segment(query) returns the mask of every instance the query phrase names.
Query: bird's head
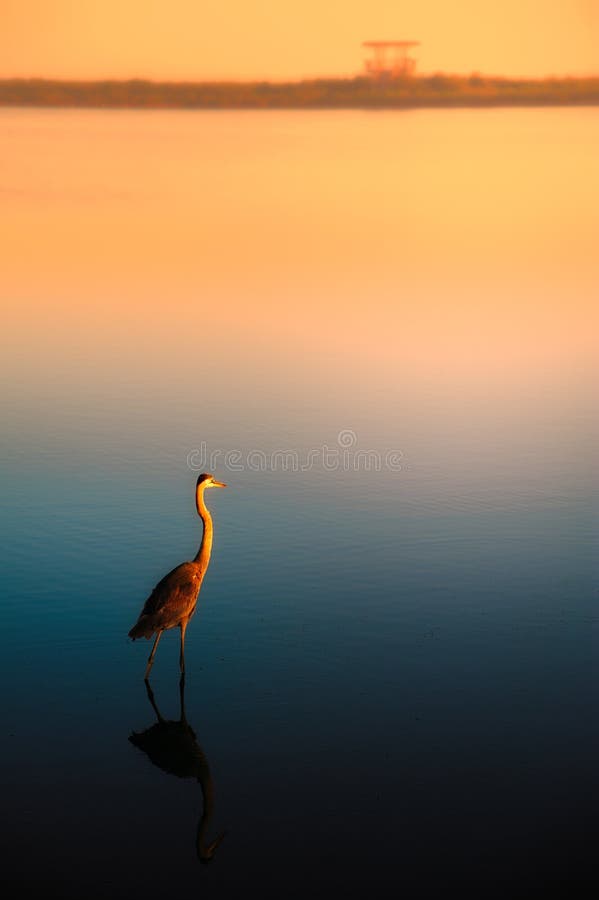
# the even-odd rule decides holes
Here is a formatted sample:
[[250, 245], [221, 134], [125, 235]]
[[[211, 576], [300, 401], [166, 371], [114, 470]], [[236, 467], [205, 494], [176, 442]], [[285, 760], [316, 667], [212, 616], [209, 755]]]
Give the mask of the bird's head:
[[205, 510], [203, 499], [204, 490], [208, 488], [223, 488], [227, 486], [226, 484], [215, 479], [213, 475], [208, 473], [203, 473], [197, 478], [196, 493], [196, 508], [199, 515], [202, 516], [202, 510]]
[[203, 473], [198, 477], [197, 484], [197, 488], [203, 488], [201, 489], [212, 488], [224, 488], [228, 486], [226, 484], [215, 479], [213, 475], [208, 473]]

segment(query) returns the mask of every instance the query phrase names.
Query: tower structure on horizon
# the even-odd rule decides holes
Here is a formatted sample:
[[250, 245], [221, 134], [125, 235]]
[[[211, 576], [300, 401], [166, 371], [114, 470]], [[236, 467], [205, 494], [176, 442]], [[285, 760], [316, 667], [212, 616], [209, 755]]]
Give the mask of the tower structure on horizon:
[[419, 41], [405, 40], [395, 40], [393, 41], [369, 41], [363, 42], [362, 46], [370, 51], [370, 55], [365, 61], [365, 69], [368, 76], [377, 80], [388, 80], [412, 76], [416, 66], [416, 59], [410, 55], [411, 48], [421, 45]]

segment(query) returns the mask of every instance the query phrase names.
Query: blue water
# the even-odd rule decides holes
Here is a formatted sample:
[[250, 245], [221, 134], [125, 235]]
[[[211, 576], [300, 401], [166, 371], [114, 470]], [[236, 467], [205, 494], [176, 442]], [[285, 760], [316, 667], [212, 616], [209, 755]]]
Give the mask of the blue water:
[[[592, 628], [596, 621], [595, 492], [592, 379], [587, 363], [552, 359], [511, 373], [488, 369], [485, 355], [474, 355], [470, 377], [454, 376], [451, 361], [386, 378], [353, 348], [346, 369], [315, 368], [320, 351], [295, 344], [291, 325], [281, 356], [268, 356], [268, 310], [242, 320], [252, 352], [228, 351], [215, 307], [201, 341], [214, 349], [184, 362], [139, 308], [124, 325], [115, 306], [107, 307], [108, 332], [78, 322], [70, 306], [49, 314], [52, 302], [25, 271], [29, 301], [45, 311], [42, 325], [25, 311], [38, 342], [34, 351], [13, 312], [20, 350], [10, 346], [3, 446], [3, 731], [4, 873], [10, 885], [68, 897], [162, 896], [168, 891], [227, 898], [250, 894], [280, 896], [442, 896], [449, 888], [474, 896], [534, 896], [556, 885], [566, 892], [584, 882], [592, 867], [589, 834], [596, 742]], [[213, 556], [186, 642], [185, 714], [193, 732], [165, 731], [162, 768], [128, 740], [157, 721], [142, 680], [150, 644], [125, 637], [151, 588], [171, 567], [195, 554], [202, 533], [192, 500], [197, 470], [190, 455], [204, 440], [209, 450], [239, 450], [244, 462], [236, 468], [217, 458], [217, 473], [230, 487], [206, 495], [216, 523]], [[176, 162], [163, 115], [18, 112], [6, 123], [13, 139], [34, 161], [53, 141], [66, 140], [65, 171], [78, 159], [70, 130], [80, 114], [105, 136], [104, 153], [118, 155], [108, 140], [154, 129], [167, 169]], [[209, 127], [254, 130], [253, 162], [267, 179], [272, 160], [314, 163], [326, 150], [294, 143], [298, 132], [336, 141], [348, 118], [294, 115], [280, 119], [238, 114]], [[178, 633], [164, 635], [150, 680], [156, 703], [164, 719], [179, 720]], [[340, 452], [328, 470], [320, 457], [305, 471], [257, 470], [247, 454], [292, 449], [300, 461], [323, 444]], [[508, 126], [541, 153], [536, 137], [562, 125], [554, 110], [517, 112]], [[352, 451], [397, 452], [398, 468], [344, 465], [339, 434], [351, 428]], [[208, 866], [198, 863], [196, 832], [210, 789], [215, 800], [206, 824], [209, 841], [226, 832]], [[61, 214], [72, 197], [51, 182], [54, 200], [27, 194], [28, 216]], [[179, 315], [183, 342], [187, 309], [174, 295], [157, 312], [159, 324]], [[192, 772], [201, 747], [203, 784], [172, 774], [179, 764]], [[53, 270], [52, 292], [69, 291], [65, 272]], [[102, 188], [98, 171], [82, 171], [94, 197]], [[110, 252], [110, 229], [118, 226], [118, 210], [100, 226]], [[197, 114], [176, 118], [180, 131], [197, 129]], [[581, 118], [576, 138], [583, 147], [589, 120]], [[221, 177], [223, 161], [201, 158]], [[421, 116], [428, 130], [444, 113]], [[543, 292], [541, 268], [534, 272], [536, 291]], [[468, 128], [477, 132], [476, 113], [468, 113]], [[292, 154], [283, 138], [293, 131]]]

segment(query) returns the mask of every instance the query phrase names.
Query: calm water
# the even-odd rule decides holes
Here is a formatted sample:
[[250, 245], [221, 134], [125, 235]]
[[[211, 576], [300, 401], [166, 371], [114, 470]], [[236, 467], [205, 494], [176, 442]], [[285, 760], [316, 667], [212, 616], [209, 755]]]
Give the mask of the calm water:
[[[592, 638], [597, 584], [591, 532], [597, 511], [593, 395], [597, 262], [599, 117], [585, 109], [392, 113], [194, 113], [0, 110], [0, 250], [4, 345], [2, 364], [5, 589], [2, 603], [4, 872], [10, 883], [71, 897], [163, 896], [166, 890], [202, 897], [276, 896], [442, 896], [450, 886], [477, 897], [533, 895], [539, 887], [576, 885], [591, 869], [588, 832], [596, 753]], [[158, 721], [141, 679], [150, 645], [125, 638], [148, 592], [166, 571], [195, 553], [201, 533], [192, 498], [197, 472], [210, 467], [231, 487], [207, 496], [215, 518], [215, 546], [198, 613], [187, 631], [186, 725], [170, 725], [129, 741]], [[164, 719], [179, 720], [178, 635], [166, 634], [151, 674], [154, 700]], [[203, 848], [225, 832], [208, 866], [197, 861], [198, 824]]]

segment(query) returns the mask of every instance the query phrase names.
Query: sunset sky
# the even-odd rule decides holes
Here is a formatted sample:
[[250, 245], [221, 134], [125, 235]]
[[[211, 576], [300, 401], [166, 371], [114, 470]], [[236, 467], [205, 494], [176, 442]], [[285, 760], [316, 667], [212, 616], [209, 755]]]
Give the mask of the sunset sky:
[[371, 39], [415, 39], [423, 42], [418, 52], [420, 70], [531, 76], [558, 74], [596, 74], [599, 70], [599, 0], [369, 0], [223, 0], [219, 4], [195, 0], [0, 0], [0, 77], [41, 76], [60, 78], [143, 77], [162, 79], [272, 78], [281, 79], [320, 75], [351, 75], [362, 69], [361, 41]]

